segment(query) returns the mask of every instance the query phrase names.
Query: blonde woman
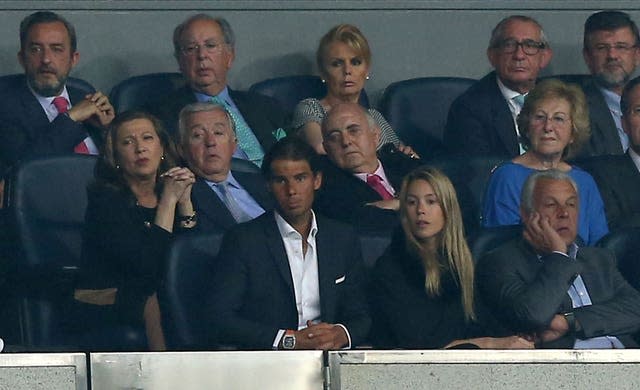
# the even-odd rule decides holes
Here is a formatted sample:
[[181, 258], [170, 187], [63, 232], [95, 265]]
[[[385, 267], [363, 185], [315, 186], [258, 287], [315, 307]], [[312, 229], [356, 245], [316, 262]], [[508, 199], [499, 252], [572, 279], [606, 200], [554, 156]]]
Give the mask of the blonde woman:
[[454, 188], [449, 179], [437, 169], [422, 166], [405, 177], [400, 194], [401, 229], [395, 234], [391, 244], [376, 264], [373, 280], [373, 303], [376, 323], [375, 328], [378, 343], [382, 346], [396, 348], [413, 348], [417, 349], [462, 346], [473, 348], [533, 348], [532, 342], [517, 336], [499, 338], [480, 337], [499, 333], [497, 329], [479, 322], [479, 315], [474, 297], [474, 267], [470, 251], [465, 240], [461, 214]]

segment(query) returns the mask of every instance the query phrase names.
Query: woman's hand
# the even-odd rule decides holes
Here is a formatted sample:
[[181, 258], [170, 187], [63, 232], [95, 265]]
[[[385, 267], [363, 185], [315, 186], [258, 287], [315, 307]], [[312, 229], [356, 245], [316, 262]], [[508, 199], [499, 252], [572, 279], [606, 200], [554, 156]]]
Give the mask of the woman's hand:
[[163, 182], [163, 189], [161, 199], [169, 201], [174, 204], [181, 203], [190, 202], [191, 187], [195, 181], [195, 176], [188, 168], [174, 167], [164, 173], [160, 176]]
[[405, 145], [401, 142], [397, 147], [398, 150], [404, 154], [408, 155], [410, 158], [415, 159], [420, 159], [420, 156], [410, 147], [412, 146]]

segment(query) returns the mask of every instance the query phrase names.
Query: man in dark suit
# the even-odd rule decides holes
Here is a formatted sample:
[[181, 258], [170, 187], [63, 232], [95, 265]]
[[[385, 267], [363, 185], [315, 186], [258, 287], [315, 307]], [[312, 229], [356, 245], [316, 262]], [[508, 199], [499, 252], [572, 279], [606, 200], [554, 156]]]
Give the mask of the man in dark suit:
[[322, 175], [318, 168], [315, 151], [302, 140], [292, 137], [281, 140], [266, 154], [263, 171], [276, 201], [276, 210], [251, 221], [237, 226], [226, 233], [215, 265], [209, 319], [218, 343], [250, 349], [337, 349], [358, 345], [366, 338], [371, 323], [362, 284], [363, 275], [361, 250], [356, 235], [350, 227], [315, 214], [312, 208], [315, 191], [321, 186]]
[[627, 83], [622, 94], [621, 102], [622, 118], [622, 126], [629, 141], [629, 147], [625, 155], [605, 155], [581, 160], [577, 164], [585, 169], [594, 177], [604, 201], [607, 220], [610, 230], [624, 226], [640, 226], [640, 76]]
[[409, 157], [390, 145], [383, 147], [378, 154], [376, 148], [379, 142], [380, 130], [366, 110], [356, 103], [343, 103], [333, 107], [324, 119], [322, 124], [323, 146], [327, 153], [327, 158], [322, 159], [323, 185], [316, 199], [314, 208], [329, 217], [351, 223], [363, 230], [389, 230], [398, 224], [397, 212], [400, 203], [395, 195], [399, 192], [403, 177], [410, 171], [420, 165], [420, 160]]
[[179, 112], [185, 105], [198, 101], [213, 101], [224, 105], [231, 113], [236, 124], [239, 147], [233, 156], [250, 160], [258, 165], [261, 164], [264, 154], [277, 140], [286, 136], [284, 129], [288, 120], [287, 116], [273, 99], [257, 94], [232, 90], [227, 85], [227, 75], [232, 66], [235, 54], [234, 48], [235, 40], [234, 34], [228, 22], [222, 18], [214, 18], [205, 14], [198, 14], [190, 17], [176, 28], [173, 35], [174, 53], [187, 85], [148, 108], [161, 119], [171, 134], [176, 133]]
[[520, 111], [526, 95], [534, 86], [538, 73], [551, 61], [552, 51], [540, 24], [530, 17], [517, 15], [505, 18], [493, 29], [487, 53], [488, 58], [495, 71], [490, 73], [471, 87], [453, 102], [450, 109], [444, 135], [446, 145], [453, 153], [468, 156], [489, 156], [509, 159], [521, 154], [523, 150], [519, 141], [519, 134], [515, 120]]
[[[107, 97], [99, 92], [89, 94], [66, 85], [68, 75], [78, 62], [79, 54], [76, 50], [76, 36], [74, 28], [67, 20], [52, 12], [40, 11], [27, 16], [20, 24], [20, 50], [17, 57], [25, 72], [25, 77], [17, 78], [0, 92], [0, 168], [7, 169], [25, 159], [46, 155], [67, 154], [75, 152], [97, 154], [102, 140], [102, 129], [110, 123], [114, 116], [114, 111]], [[0, 179], [5, 173], [0, 172]]]
[[526, 181], [522, 192], [521, 211], [524, 224], [523, 238], [508, 243], [485, 255], [478, 263], [476, 280], [481, 297], [497, 318], [512, 331], [531, 335], [539, 346], [553, 348], [620, 348], [637, 346], [630, 336], [640, 328], [640, 294], [627, 283], [617, 269], [614, 255], [605, 249], [593, 247], [578, 248], [575, 242], [576, 237], [579, 199], [575, 182], [565, 173], [557, 170], [535, 172]]
[[638, 28], [628, 14], [618, 11], [603, 11], [592, 14], [585, 23], [584, 31], [583, 56], [592, 76], [586, 79], [582, 86], [588, 101], [591, 127], [591, 135], [590, 142], [581, 150], [580, 157], [614, 154], [622, 154], [626, 152], [629, 142], [628, 138], [622, 127], [621, 120], [620, 97], [625, 85], [633, 75], [640, 60], [640, 56]]
[[204, 232], [225, 231], [238, 223], [250, 220], [271, 209], [274, 203], [266, 190], [266, 183], [260, 174], [238, 171], [231, 171], [232, 156], [237, 146], [234, 123], [231, 116], [224, 106], [208, 102], [206, 103], [191, 103], [183, 108], [179, 117], [179, 145], [180, 153], [187, 162], [190, 168], [197, 176], [191, 192], [192, 199], [198, 220], [195, 231]]

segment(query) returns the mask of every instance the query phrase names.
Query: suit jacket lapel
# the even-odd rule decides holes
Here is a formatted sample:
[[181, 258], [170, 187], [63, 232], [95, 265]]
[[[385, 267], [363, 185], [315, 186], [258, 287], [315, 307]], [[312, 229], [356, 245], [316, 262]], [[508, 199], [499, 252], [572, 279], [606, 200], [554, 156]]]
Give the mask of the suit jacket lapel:
[[270, 253], [275, 265], [288, 287], [295, 302], [295, 291], [288, 259], [282, 238], [278, 229], [273, 212], [268, 212], [259, 217], [264, 231]]
[[330, 248], [333, 247], [330, 233], [325, 229], [323, 229], [324, 225], [321, 218], [316, 214], [318, 230], [316, 237], [318, 273], [319, 277], [319, 287], [321, 310], [321, 316], [324, 322], [334, 318], [334, 314], [336, 309], [335, 270], [336, 268], [334, 264], [336, 257], [340, 254], [332, 253]]
[[230, 228], [237, 223], [226, 207], [216, 194], [203, 179], [198, 178], [193, 187], [193, 194], [192, 198], [196, 201], [196, 205], [198, 212], [205, 215], [216, 224], [221, 226], [224, 229]]
[[32, 134], [36, 129], [41, 128], [49, 124], [48, 118], [35, 96], [32, 94], [27, 85], [26, 79], [25, 78], [19, 92], [19, 97], [24, 108], [24, 112], [26, 113], [25, 118], [29, 118], [30, 123], [26, 124], [25, 129], [31, 129], [29, 130]]
[[517, 136], [514, 122], [508, 105], [498, 86], [496, 76], [492, 80], [492, 93], [494, 97], [491, 102], [492, 106], [492, 116], [494, 125], [493, 126], [496, 130], [498, 137], [503, 145], [510, 155], [516, 155], [520, 154]]

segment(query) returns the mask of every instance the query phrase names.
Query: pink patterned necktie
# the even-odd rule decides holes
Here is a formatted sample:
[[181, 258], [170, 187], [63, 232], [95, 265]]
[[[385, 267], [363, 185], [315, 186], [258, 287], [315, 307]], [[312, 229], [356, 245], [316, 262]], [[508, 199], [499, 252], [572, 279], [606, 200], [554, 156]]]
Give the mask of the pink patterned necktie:
[[385, 200], [394, 199], [393, 195], [384, 187], [382, 183], [382, 179], [379, 175], [375, 174], [370, 174], [372, 175], [367, 175], [367, 181], [366, 179], [367, 184], [371, 187]]

